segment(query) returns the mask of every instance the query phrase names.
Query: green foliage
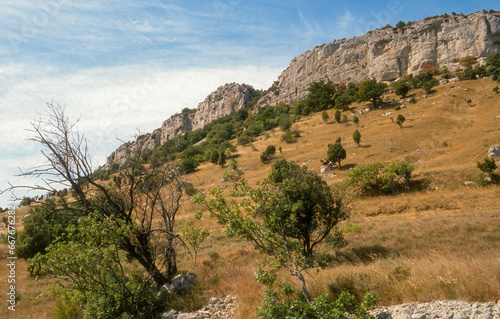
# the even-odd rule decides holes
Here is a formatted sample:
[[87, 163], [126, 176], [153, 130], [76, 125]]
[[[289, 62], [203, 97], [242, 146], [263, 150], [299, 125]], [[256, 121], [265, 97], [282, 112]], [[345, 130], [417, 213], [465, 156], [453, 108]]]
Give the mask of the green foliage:
[[347, 218], [347, 210], [342, 197], [331, 189], [321, 177], [314, 172], [293, 162], [288, 162], [284, 159], [279, 159], [273, 165], [266, 179], [256, 188], [252, 188], [243, 180], [235, 185], [236, 190], [246, 198], [241, 201], [226, 201], [220, 188], [211, 189], [212, 198], [207, 199], [204, 194], [198, 194], [195, 198], [195, 203], [199, 203], [207, 207], [213, 217], [217, 218], [218, 222], [226, 226], [227, 236], [243, 238], [253, 245], [259, 251], [273, 257], [270, 264], [273, 269], [285, 268], [293, 276], [297, 276], [303, 285], [303, 291], [305, 298], [309, 297], [301, 271], [313, 267], [325, 267], [329, 259], [327, 254], [321, 253], [316, 251], [317, 246], [334, 230], [339, 222]]
[[293, 143], [297, 141], [298, 137], [300, 137], [300, 135], [298, 131], [294, 130], [289, 130], [284, 134], [282, 135], [281, 140], [287, 143]]
[[404, 115], [400, 114], [397, 117], [396, 121], [395, 123], [399, 125], [400, 128], [402, 128], [402, 124], [405, 122], [406, 118], [405, 119]]
[[376, 193], [381, 194], [389, 194], [396, 193], [403, 185], [400, 183], [404, 182], [404, 186], [408, 186], [414, 167], [409, 162], [403, 161], [389, 164], [378, 162], [365, 165], [360, 165], [352, 169], [347, 172], [347, 178], [344, 182], [349, 186], [357, 188], [361, 193], [370, 194]]
[[219, 152], [218, 161], [218, 165], [222, 167], [226, 164], [226, 157], [224, 152]]
[[340, 95], [335, 98], [335, 108], [346, 111], [347, 109], [348, 111], [349, 106], [352, 102], [354, 98], [347, 95], [347, 91], [346, 94], [344, 94]]
[[475, 71], [476, 70], [470, 69], [466, 69], [459, 73], [459, 76], [460, 80], [473, 80], [477, 79], [477, 75]]
[[432, 79], [427, 80], [422, 83], [422, 89], [428, 94], [432, 93], [434, 86], [436, 86], [438, 82], [436, 79], [432, 78]]
[[72, 211], [68, 211], [61, 209], [56, 211], [56, 205], [53, 200], [48, 200], [42, 205], [30, 210], [30, 216], [24, 220], [24, 229], [18, 233], [18, 239], [16, 247], [16, 256], [26, 259], [34, 257], [38, 253], [44, 254], [47, 247], [58, 237], [63, 233], [66, 227], [76, 223], [79, 216]]
[[399, 21], [396, 25], [395, 27], [399, 29], [401, 29], [405, 27], [406, 25], [407, 24], [403, 21]]
[[311, 83], [308, 88], [309, 93], [305, 100], [305, 104], [310, 108], [315, 111], [320, 111], [333, 108], [334, 104], [333, 97], [335, 93], [335, 88], [332, 82], [330, 81], [325, 82], [322, 80]]
[[356, 116], [354, 116], [352, 120], [355, 125], [356, 123], [356, 126], [359, 122], [359, 118]]
[[156, 295], [156, 284], [143, 276], [133, 266], [128, 264], [124, 254], [121, 250], [122, 238], [130, 233], [130, 229], [124, 226], [119, 226], [119, 221], [108, 219], [102, 220], [95, 214], [79, 219], [78, 225], [70, 225], [62, 236], [61, 240], [51, 245], [45, 255], [38, 254], [32, 259], [28, 261], [32, 263], [32, 271], [37, 274], [53, 274], [60, 278], [56, 286], [56, 291], [63, 299], [82, 306], [84, 318], [155, 318], [163, 309], [166, 298]]
[[496, 68], [500, 68], [500, 52], [489, 55], [486, 59], [486, 65], [490, 67]]
[[265, 164], [269, 162], [269, 155], [267, 153], [263, 152], [260, 156], [260, 158], [261, 162]]
[[399, 95], [402, 97], [400, 98], [405, 98], [408, 93], [411, 89], [410, 83], [409, 85], [408, 82], [404, 80], [399, 80], [392, 83], [391, 86], [394, 90], [395, 94]]
[[484, 162], [477, 162], [477, 167], [482, 171], [492, 176], [494, 171], [497, 167], [496, 162], [494, 159], [486, 158], [485, 157]]
[[285, 131], [289, 129], [292, 125], [292, 120], [291, 122], [290, 118], [288, 114], [283, 114], [280, 119], [279, 122], [279, 124], [280, 130]]
[[334, 114], [334, 118], [337, 123], [340, 123], [341, 119], [341, 114], [339, 110], [336, 110]]
[[219, 159], [219, 153], [218, 151], [214, 149], [215, 150], [210, 151], [210, 155], [209, 159], [210, 157], [210, 162], [214, 164], [217, 164]]
[[322, 120], [326, 123], [328, 121], [329, 117], [328, 113], [326, 112], [328, 111], [323, 111], [321, 115], [322, 115]]
[[185, 242], [189, 244], [193, 250], [194, 254], [193, 259], [193, 267], [197, 266], [196, 265], [198, 252], [201, 245], [210, 234], [209, 230], [204, 230], [200, 227], [196, 227], [195, 222], [187, 220], [179, 226], [179, 230], [181, 235]]
[[353, 139], [355, 143], [359, 146], [360, 141], [361, 139], [361, 135], [359, 131], [357, 130], [355, 130], [353, 134]]
[[382, 82], [378, 82], [374, 79], [370, 80], [367, 80], [361, 83], [359, 90], [360, 101], [372, 101], [374, 106], [376, 106], [377, 102], [380, 101], [382, 96], [387, 88], [387, 84]]
[[187, 158], [182, 160], [177, 164], [179, 168], [181, 168], [183, 172], [188, 173], [193, 171], [197, 168], [199, 164], [198, 160], [197, 160], [193, 158]]
[[345, 159], [346, 157], [346, 152], [345, 150], [340, 143], [336, 143], [328, 145], [327, 156], [327, 160], [330, 162], [334, 163], [338, 163], [339, 169], [341, 166], [341, 161]]
[[258, 309], [258, 317], [264, 319], [289, 318], [328, 319], [342, 319], [353, 318], [364, 319], [373, 318], [366, 312], [380, 302], [378, 296], [373, 292], [366, 293], [361, 304], [357, 302], [355, 297], [347, 293], [342, 293], [335, 302], [330, 301], [329, 293], [323, 293], [309, 302], [306, 301], [302, 295], [287, 282], [282, 282], [279, 287], [277, 292], [271, 289], [265, 292], [264, 305]]

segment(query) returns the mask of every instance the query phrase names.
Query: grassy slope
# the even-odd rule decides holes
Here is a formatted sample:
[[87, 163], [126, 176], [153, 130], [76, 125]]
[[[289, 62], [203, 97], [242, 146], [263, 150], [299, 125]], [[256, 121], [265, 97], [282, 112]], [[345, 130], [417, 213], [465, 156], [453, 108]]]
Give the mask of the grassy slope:
[[[415, 179], [425, 182], [424, 190], [397, 195], [356, 199], [353, 203], [351, 223], [361, 226], [361, 232], [346, 235], [350, 244], [339, 255], [337, 266], [318, 273], [313, 271], [308, 275], [310, 288], [316, 294], [339, 286], [357, 291], [368, 289], [376, 291], [384, 304], [437, 299], [494, 300], [500, 290], [500, 205], [498, 184], [482, 188], [465, 187], [464, 180], [474, 180], [479, 172], [475, 163], [484, 158], [489, 147], [500, 142], [500, 120], [495, 117], [500, 114], [500, 95], [491, 92], [496, 83], [488, 79], [440, 85], [434, 94], [425, 98], [420, 90], [409, 92], [418, 100], [416, 104], [405, 103], [407, 108], [397, 112], [390, 107], [357, 115], [360, 120], [359, 127], [351, 122], [352, 114], [346, 112], [349, 122], [339, 124], [322, 122], [320, 113], [306, 117], [293, 126], [303, 135], [297, 143], [285, 144], [280, 142], [281, 132], [277, 130], [259, 138], [252, 147], [238, 147], [238, 160], [246, 178], [252, 183], [266, 177], [270, 165], [261, 164], [260, 155], [270, 143], [282, 148], [284, 157], [305, 165], [319, 173], [322, 159], [326, 157], [327, 145], [340, 136], [348, 154], [340, 169], [333, 170], [335, 177], [325, 176], [326, 181], [332, 184], [343, 179], [347, 170], [357, 165], [380, 161], [409, 160], [416, 166]], [[239, 302], [237, 312], [241, 318], [249, 318], [262, 301], [264, 288], [253, 279], [253, 274], [262, 257], [241, 242], [225, 239], [221, 229], [214, 221], [206, 219], [202, 222], [213, 234], [202, 246], [196, 271], [205, 296], [237, 295]], [[33, 299], [48, 288], [48, 282], [35, 282], [25, 274], [25, 263], [19, 261], [18, 272], [21, 297], [16, 314], [11, 318], [44, 318], [46, 313], [55, 303], [47, 291], [37, 300]], [[222, 184], [220, 179], [225, 169], [211, 164], [204, 164], [187, 177], [201, 192]], [[6, 259], [0, 266], [0, 291], [6, 291]], [[187, 199], [179, 220], [191, 218], [194, 208]], [[181, 268], [190, 269], [191, 261], [182, 250], [180, 256]], [[406, 121], [401, 129], [391, 121], [399, 114], [405, 115]], [[360, 148], [353, 142], [352, 135], [357, 128], [362, 135]], [[355, 112], [370, 105], [357, 103], [353, 107]], [[0, 316], [4, 316], [7, 312], [2, 306]], [[388, 95], [389, 99], [401, 100], [393, 95]], [[3, 246], [1, 258], [7, 255]], [[383, 116], [388, 112], [395, 112], [389, 116]], [[333, 118], [333, 109], [328, 114]]]

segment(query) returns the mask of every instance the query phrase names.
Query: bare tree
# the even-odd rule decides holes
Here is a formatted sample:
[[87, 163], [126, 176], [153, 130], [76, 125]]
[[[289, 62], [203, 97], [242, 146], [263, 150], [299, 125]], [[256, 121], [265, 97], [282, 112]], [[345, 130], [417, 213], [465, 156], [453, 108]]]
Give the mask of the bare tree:
[[[175, 234], [175, 219], [181, 205], [181, 200], [185, 184], [179, 171], [169, 171], [167, 165], [144, 165], [139, 154], [142, 147], [138, 146], [134, 153], [111, 183], [104, 183], [94, 178], [94, 172], [86, 140], [76, 127], [78, 121], [73, 123], [66, 117], [64, 107], [48, 102], [47, 113], [31, 125], [35, 136], [31, 140], [41, 145], [42, 153], [46, 160], [45, 164], [21, 173], [22, 176], [35, 177], [42, 181], [34, 186], [13, 185], [6, 191], [18, 188], [25, 188], [46, 191], [59, 197], [53, 213], [71, 213], [82, 216], [94, 211], [99, 213], [102, 217], [113, 221], [120, 226], [127, 225], [130, 230], [129, 235], [122, 238], [121, 246], [132, 257], [139, 262], [159, 285], [169, 282], [177, 271], [175, 241], [181, 238]], [[69, 187], [73, 196], [69, 198], [56, 190]], [[159, 251], [161, 246], [164, 251]]]

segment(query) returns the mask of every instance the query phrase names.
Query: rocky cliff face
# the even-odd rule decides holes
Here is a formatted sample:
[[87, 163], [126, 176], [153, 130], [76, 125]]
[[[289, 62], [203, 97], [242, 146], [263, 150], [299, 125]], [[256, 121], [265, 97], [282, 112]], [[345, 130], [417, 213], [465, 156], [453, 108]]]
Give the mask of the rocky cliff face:
[[278, 94], [270, 93], [259, 101], [258, 106], [274, 105], [284, 101], [294, 102], [306, 97], [309, 84], [322, 79], [328, 79], [335, 83], [342, 81], [349, 82], [359, 82], [369, 78], [375, 78], [380, 81], [392, 81], [404, 74], [418, 73], [424, 64], [429, 64], [437, 67], [446, 66], [452, 71], [457, 69], [459, 59], [466, 56], [475, 56], [481, 62], [489, 55], [500, 51], [500, 12], [487, 13], [478, 12], [468, 15], [451, 15], [426, 19], [398, 29], [394, 28], [377, 29], [362, 36], [337, 41], [317, 47], [293, 59], [290, 65], [279, 77]]
[[152, 149], [181, 134], [201, 128], [212, 121], [232, 113], [246, 107], [247, 102], [253, 97], [255, 90], [250, 86], [231, 83], [220, 87], [209, 95], [204, 101], [199, 104], [196, 110], [173, 115], [162, 124], [161, 128], [157, 129], [151, 133], [140, 137], [136, 141], [123, 144], [108, 157], [104, 167], [109, 168], [116, 163], [121, 165], [129, 158], [135, 154], [148, 149]]

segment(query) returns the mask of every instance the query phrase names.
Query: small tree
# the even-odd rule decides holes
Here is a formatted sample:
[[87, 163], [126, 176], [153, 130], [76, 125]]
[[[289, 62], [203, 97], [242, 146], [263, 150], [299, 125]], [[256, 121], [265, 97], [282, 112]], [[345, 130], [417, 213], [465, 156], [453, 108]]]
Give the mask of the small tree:
[[220, 152], [219, 155], [218, 159], [218, 163], [222, 168], [226, 163], [226, 157], [224, 153], [225, 152]]
[[361, 101], [372, 101], [374, 107], [376, 107], [378, 101], [380, 101], [383, 94], [387, 88], [387, 84], [382, 82], [378, 82], [374, 79], [370, 80], [367, 80], [361, 83], [359, 89], [359, 93]]
[[341, 166], [341, 161], [345, 159], [346, 157], [346, 152], [344, 148], [342, 147], [340, 143], [336, 143], [328, 145], [327, 156], [327, 160], [330, 162], [334, 163], [338, 163], [339, 169]]
[[[193, 268], [196, 268], [197, 256], [198, 252], [201, 245], [206, 238], [210, 235], [209, 231], [203, 230], [195, 225], [194, 221], [186, 221], [181, 224], [179, 228], [181, 236], [183, 237], [185, 242], [186, 242], [192, 247], [193, 251]], [[197, 215], [200, 217], [202, 215]], [[196, 219], [199, 220], [199, 218]]]
[[360, 141], [361, 139], [361, 135], [359, 131], [357, 130], [355, 130], [353, 134], [353, 139], [355, 143], [359, 146]]
[[427, 80], [423, 82], [422, 87], [427, 94], [428, 94], [432, 93], [434, 86], [439, 82], [433, 78], [428, 80]]
[[216, 164], [218, 163], [219, 157], [219, 153], [218, 151], [214, 149], [215, 150], [210, 151], [210, 157], [209, 155], [210, 161], [211, 163]]
[[356, 116], [354, 116], [352, 120], [354, 124], [355, 123], [357, 126], [359, 122], [359, 118]]
[[323, 111], [322, 114], [322, 119], [326, 124], [328, 120], [329, 119], [329, 115], [328, 115], [327, 111]]
[[397, 119], [395, 123], [398, 124], [400, 128], [402, 128], [402, 124], [404, 123], [406, 119], [405, 118], [402, 114], [399, 114], [397, 117]]
[[477, 162], [477, 167], [482, 171], [486, 173], [491, 177], [492, 176], [494, 171], [497, 167], [495, 159], [485, 158], [484, 162]]
[[399, 80], [392, 83], [391, 86], [394, 90], [395, 94], [399, 95], [402, 97], [400, 98], [405, 98], [407, 94], [411, 89], [411, 87], [407, 82], [403, 80]]
[[258, 188], [251, 188], [244, 180], [235, 185], [240, 194], [246, 196], [248, 200], [228, 202], [223, 196], [220, 188], [212, 189], [210, 193], [214, 197], [208, 200], [202, 192], [195, 197], [195, 202], [204, 205], [220, 223], [227, 226], [227, 234], [232, 237], [240, 237], [252, 244], [259, 251], [272, 257], [272, 261], [267, 264], [272, 267], [268, 272], [260, 268], [256, 273], [258, 280], [270, 286], [276, 281], [276, 271], [281, 268], [286, 269], [289, 274], [299, 279], [303, 296], [308, 302], [312, 301], [302, 271], [315, 267], [324, 267], [329, 259], [329, 255], [317, 251], [318, 246], [331, 234], [342, 236], [336, 228], [339, 222], [346, 219], [348, 215], [346, 206], [339, 193], [332, 190], [320, 176], [305, 167], [301, 167], [294, 162], [288, 162], [283, 158], [274, 163], [267, 177]]
[[340, 123], [341, 119], [341, 114], [339, 110], [336, 110], [334, 116], [335, 121], [338, 123]]

